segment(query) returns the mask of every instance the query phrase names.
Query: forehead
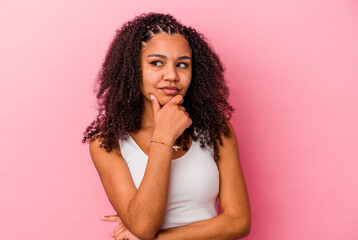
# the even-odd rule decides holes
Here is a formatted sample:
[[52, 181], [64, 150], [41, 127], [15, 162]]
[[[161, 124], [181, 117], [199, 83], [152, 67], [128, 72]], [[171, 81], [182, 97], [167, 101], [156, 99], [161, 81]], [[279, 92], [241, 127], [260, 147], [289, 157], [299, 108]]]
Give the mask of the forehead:
[[151, 40], [145, 43], [142, 43], [142, 54], [161, 53], [161, 54], [177, 56], [178, 55], [183, 55], [183, 54], [191, 56], [191, 49], [188, 42], [182, 35], [178, 34], [172, 34], [170, 35], [166, 33], [160, 33], [153, 36]]

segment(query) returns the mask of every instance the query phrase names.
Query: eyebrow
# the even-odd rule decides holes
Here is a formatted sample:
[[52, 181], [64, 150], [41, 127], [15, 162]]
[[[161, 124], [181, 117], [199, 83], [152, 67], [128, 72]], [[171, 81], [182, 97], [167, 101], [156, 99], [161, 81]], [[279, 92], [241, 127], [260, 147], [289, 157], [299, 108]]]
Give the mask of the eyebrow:
[[[146, 57], [157, 57], [165, 59], [166, 59], [168, 58], [164, 55], [160, 54], [151, 54]], [[177, 59], [180, 60], [187, 59], [191, 60], [192, 59], [188, 56], [184, 55], [185, 56], [181, 56]]]

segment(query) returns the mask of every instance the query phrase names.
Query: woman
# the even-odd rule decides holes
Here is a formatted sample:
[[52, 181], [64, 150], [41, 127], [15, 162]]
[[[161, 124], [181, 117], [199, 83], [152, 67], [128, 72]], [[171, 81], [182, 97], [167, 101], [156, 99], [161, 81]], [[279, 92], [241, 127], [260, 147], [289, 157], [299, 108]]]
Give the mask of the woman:
[[[90, 142], [90, 153], [107, 195], [118, 216], [107, 216], [102, 220], [117, 221], [120, 225], [110, 234], [116, 239], [232, 239], [248, 236], [250, 228], [250, 211], [247, 193], [239, 162], [238, 147], [234, 131], [229, 121], [233, 109], [227, 102], [228, 90], [223, 77], [223, 68], [219, 59], [205, 41], [203, 36], [192, 28], [184, 26], [170, 15], [150, 13], [141, 15], [125, 24], [117, 33], [110, 47], [98, 77], [98, 88], [99, 112], [97, 119], [85, 130], [83, 142]], [[219, 197], [223, 213], [217, 216], [216, 202]]]

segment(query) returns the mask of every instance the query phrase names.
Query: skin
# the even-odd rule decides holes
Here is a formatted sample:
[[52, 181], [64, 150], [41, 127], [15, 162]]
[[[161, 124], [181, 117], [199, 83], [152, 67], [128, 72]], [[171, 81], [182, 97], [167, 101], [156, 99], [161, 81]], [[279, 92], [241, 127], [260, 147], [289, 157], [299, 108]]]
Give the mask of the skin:
[[[140, 131], [130, 134], [145, 153], [149, 155], [150, 141], [156, 125], [154, 121], [152, 101], [150, 95], [154, 95], [158, 101], [160, 106], [155, 106], [156, 112], [173, 98], [173, 95], [167, 94], [161, 89], [165, 86], [176, 87], [180, 90], [177, 95], [184, 97], [190, 85], [192, 74], [192, 65], [191, 61], [192, 53], [191, 49], [186, 39], [182, 36], [178, 34], [169, 35], [165, 33], [155, 35], [149, 42], [142, 44], [141, 60], [142, 82], [141, 91], [143, 96], [144, 110], [142, 116], [141, 127]], [[185, 154], [181, 147], [177, 152], [173, 151], [173, 158], [175, 159]], [[184, 108], [178, 104], [178, 108], [184, 112], [188, 118], [189, 117]], [[158, 123], [159, 127], [166, 123]]]
[[[131, 134], [137, 143], [148, 156], [148, 163], [140, 188], [136, 189], [125, 161], [121, 155], [120, 149], [115, 149], [108, 153], [103, 149], [99, 147], [99, 140], [91, 141], [90, 148], [91, 157], [98, 172], [107, 195], [118, 216], [103, 216], [101, 220], [119, 222], [118, 226], [113, 232], [111, 236], [118, 239], [233, 239], [247, 236], [250, 228], [250, 208], [246, 188], [239, 161], [238, 147], [235, 133], [230, 123], [231, 137], [223, 137], [223, 144], [219, 149], [220, 159], [217, 163], [220, 174], [220, 202], [223, 213], [214, 218], [179, 227], [159, 231], [165, 213], [168, 194], [168, 186], [171, 161], [186, 153], [182, 151], [177, 153], [171, 148], [162, 144], [150, 143], [151, 139], [164, 142], [173, 145], [175, 141], [192, 122], [188, 114], [182, 106], [183, 98], [190, 85], [191, 77], [191, 50], [187, 41], [181, 36], [177, 34], [169, 35], [165, 33], [156, 34], [148, 43], [143, 44], [141, 56], [141, 68], [143, 75], [143, 82], [141, 89], [143, 95], [144, 107], [141, 130]], [[179, 90], [176, 95], [165, 94], [162, 89], [166, 86], [176, 86]]]
[[178, 34], [169, 35], [165, 33], [156, 34], [148, 43], [142, 43], [141, 60], [142, 81], [141, 91], [143, 95], [145, 109], [148, 111], [143, 114], [143, 120], [146, 122], [152, 122], [151, 112], [152, 106], [150, 94], [154, 94], [158, 99], [160, 106], [162, 106], [169, 102], [173, 97], [173, 95], [166, 94], [160, 89], [167, 86], [177, 87], [179, 90], [179, 94], [184, 97], [190, 85], [192, 74], [192, 66], [191, 62], [192, 52], [187, 40], [182, 36]]

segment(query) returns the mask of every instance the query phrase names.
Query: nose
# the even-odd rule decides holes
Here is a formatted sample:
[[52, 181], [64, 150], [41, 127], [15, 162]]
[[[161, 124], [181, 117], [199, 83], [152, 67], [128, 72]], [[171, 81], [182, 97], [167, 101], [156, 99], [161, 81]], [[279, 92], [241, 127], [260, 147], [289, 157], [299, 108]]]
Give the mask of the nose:
[[165, 69], [164, 75], [164, 79], [170, 81], [178, 81], [179, 79], [179, 78], [175, 64], [174, 66], [171, 64], [167, 64], [166, 68]]

